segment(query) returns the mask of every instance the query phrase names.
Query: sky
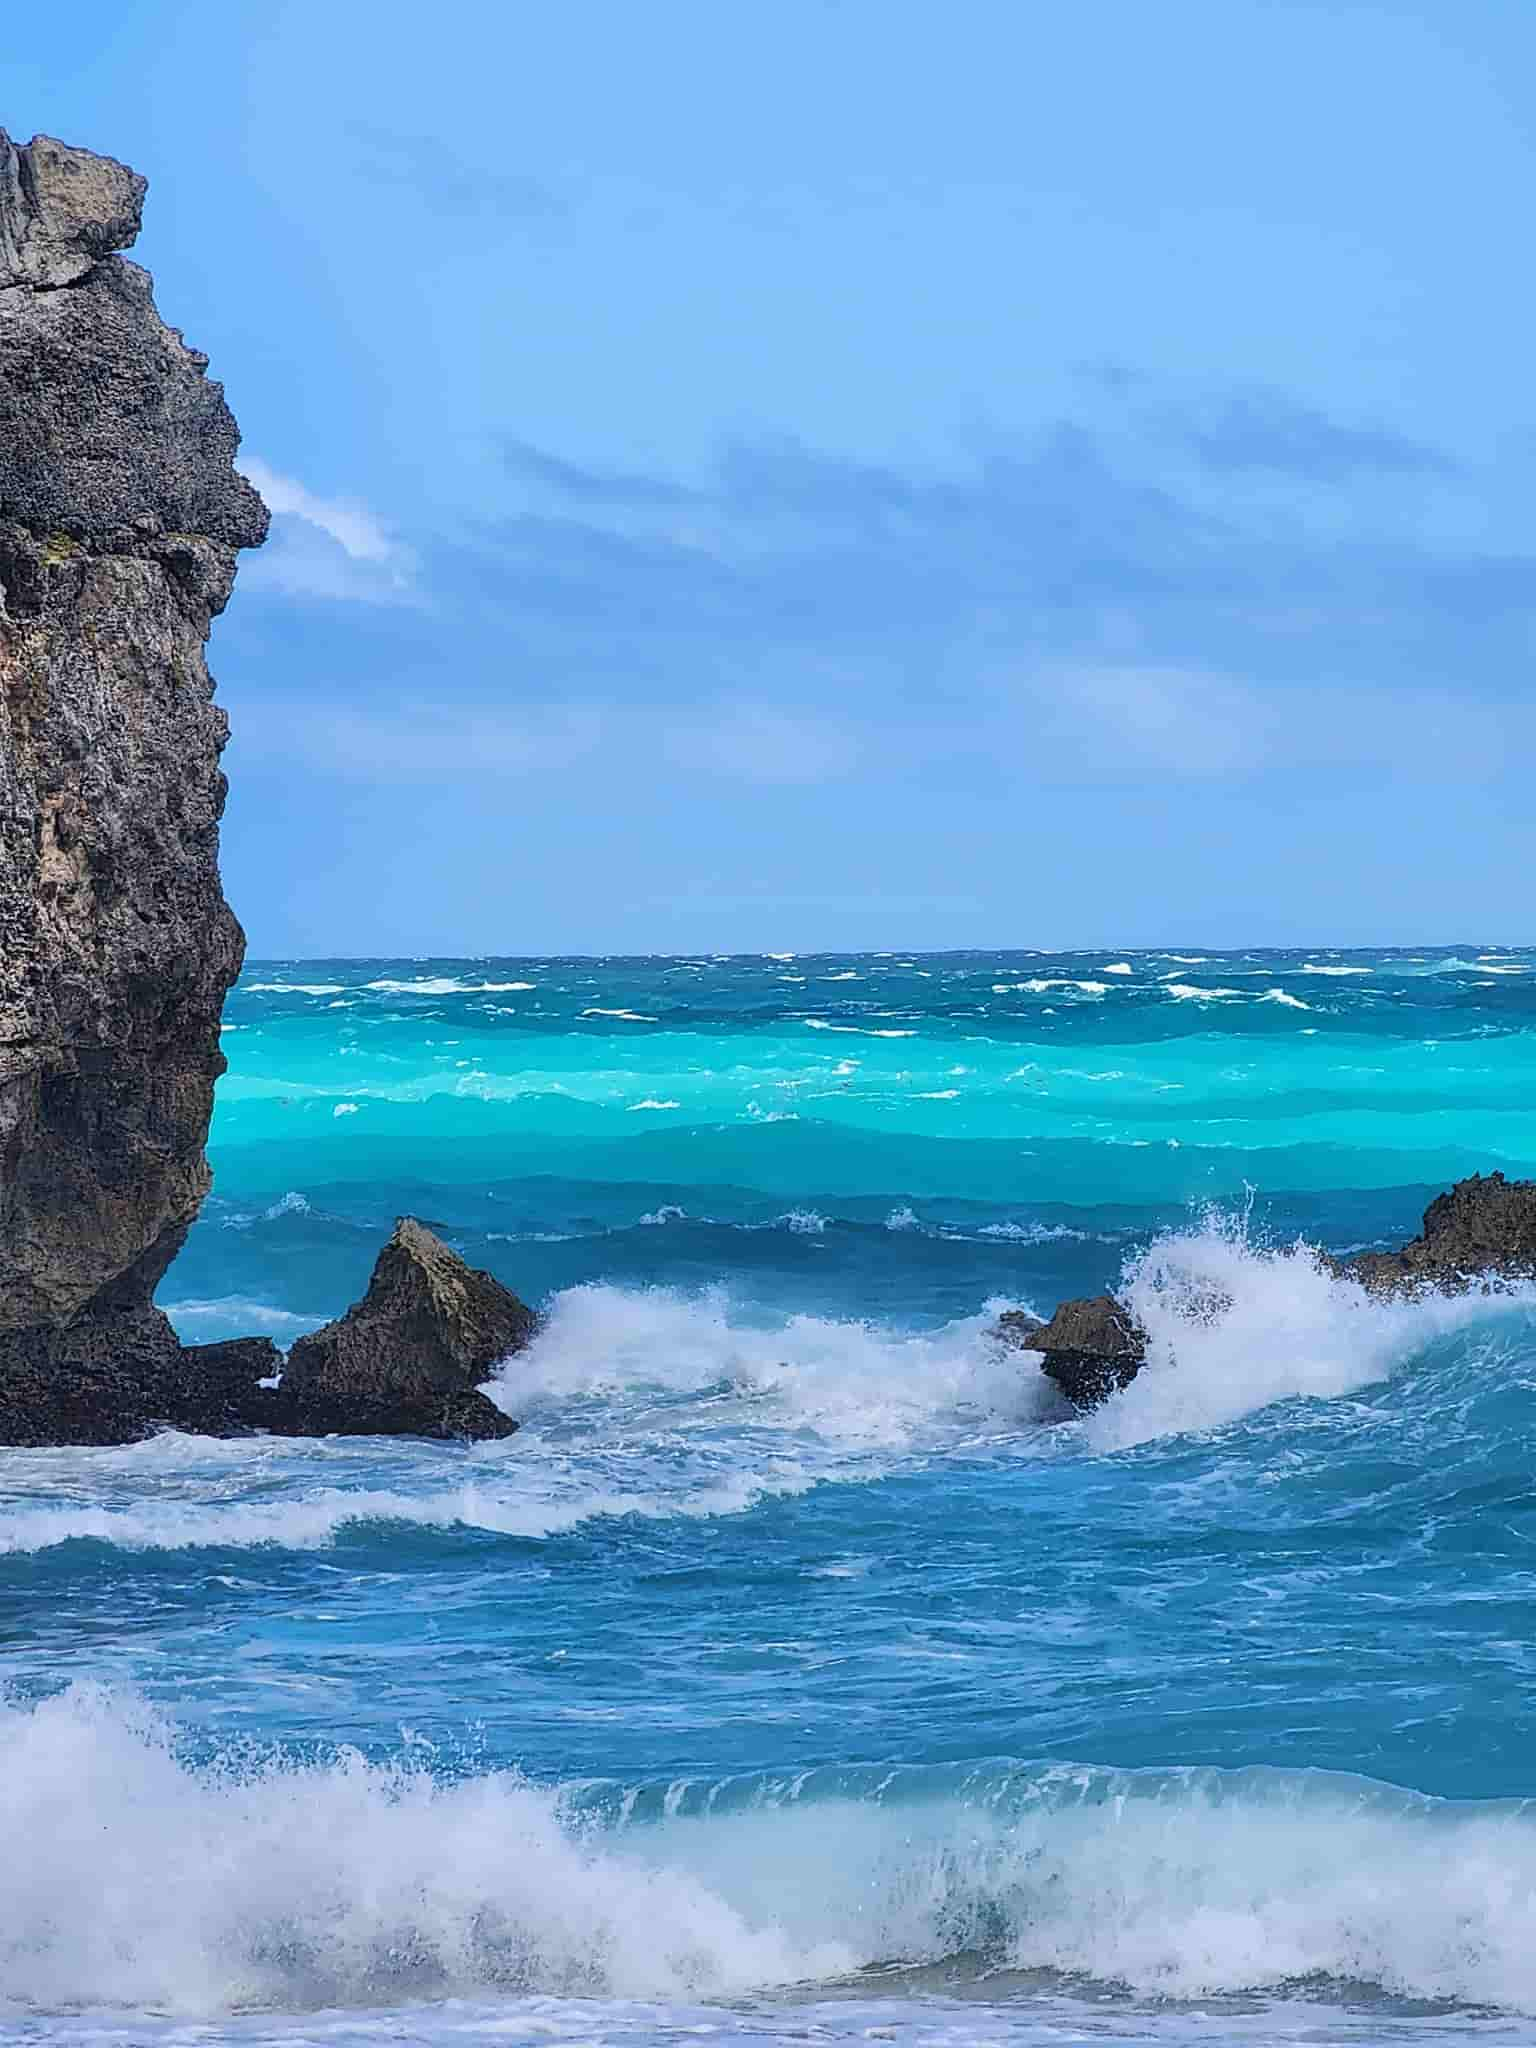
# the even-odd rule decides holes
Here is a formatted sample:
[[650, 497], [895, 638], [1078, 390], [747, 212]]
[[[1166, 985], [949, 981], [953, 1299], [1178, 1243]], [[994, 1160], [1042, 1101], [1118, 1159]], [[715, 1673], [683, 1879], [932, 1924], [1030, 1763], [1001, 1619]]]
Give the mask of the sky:
[[1521, 943], [1535, 939], [1536, 531], [1530, 195], [1536, 184], [1536, 9], [1518, 0], [802, 0], [560, 0], [369, 0], [74, 0], [67, 29], [37, 8], [6, 25], [0, 123], [116, 154], [150, 176], [142, 259], [164, 317], [209, 354], [243, 429], [242, 462], [275, 514], [211, 640], [210, 659], [232, 722], [224, 881], [257, 957], [1179, 945]]

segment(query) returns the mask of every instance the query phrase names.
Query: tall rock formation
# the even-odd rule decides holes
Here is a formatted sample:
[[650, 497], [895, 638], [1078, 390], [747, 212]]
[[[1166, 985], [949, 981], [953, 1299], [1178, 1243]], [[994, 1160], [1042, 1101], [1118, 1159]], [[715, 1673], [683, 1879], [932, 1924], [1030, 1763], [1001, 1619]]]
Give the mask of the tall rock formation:
[[151, 1298], [208, 1188], [205, 1154], [223, 997], [239, 969], [244, 937], [220, 890], [217, 860], [227, 719], [213, 701], [203, 644], [233, 585], [237, 550], [262, 541], [268, 517], [255, 491], [233, 469], [238, 431], [203, 358], [158, 318], [147, 273], [119, 255], [138, 231], [145, 181], [122, 165], [42, 137], [18, 147], [0, 130], [0, 1442], [121, 1441], [164, 1412], [178, 1346]]

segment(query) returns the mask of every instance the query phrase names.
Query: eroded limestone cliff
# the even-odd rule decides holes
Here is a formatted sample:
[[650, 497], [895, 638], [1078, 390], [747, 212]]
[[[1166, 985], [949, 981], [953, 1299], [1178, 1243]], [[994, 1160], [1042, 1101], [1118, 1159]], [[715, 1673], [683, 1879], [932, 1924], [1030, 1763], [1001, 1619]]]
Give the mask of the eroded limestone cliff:
[[208, 1188], [204, 1146], [217, 1074], [220, 1007], [240, 964], [244, 938], [219, 888], [218, 829], [226, 790], [218, 759], [228, 733], [203, 657], [210, 624], [230, 596], [238, 551], [264, 539], [267, 512], [233, 465], [238, 431], [203, 358], [158, 318], [147, 273], [116, 253], [135, 239], [146, 182], [124, 166], [42, 137], [18, 147], [0, 130], [0, 1442], [121, 1441], [167, 1410], [180, 1364], [177, 1343], [151, 1298]]

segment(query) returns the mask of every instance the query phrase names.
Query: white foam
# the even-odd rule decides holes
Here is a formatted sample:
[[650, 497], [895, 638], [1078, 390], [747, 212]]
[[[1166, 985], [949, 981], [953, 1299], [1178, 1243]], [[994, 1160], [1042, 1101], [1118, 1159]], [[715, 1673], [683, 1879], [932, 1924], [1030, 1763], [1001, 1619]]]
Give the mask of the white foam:
[[1030, 1244], [1063, 1241], [1085, 1241], [1088, 1234], [1064, 1225], [1049, 1225], [1037, 1222], [1006, 1221], [981, 1226], [977, 1234], [982, 1237]]
[[998, 994], [1013, 992], [1040, 994], [1056, 991], [1074, 990], [1093, 996], [1101, 996], [1110, 992], [1110, 984], [1095, 981], [1060, 978], [1035, 978], [1012, 983], [993, 983], [991, 993]]
[[803, 1020], [807, 1028], [887, 1039], [903, 1039], [917, 1036], [916, 1031], [911, 1029], [877, 1028], [838, 1024], [824, 1019], [808, 1018]]
[[1369, 975], [1374, 971], [1371, 967], [1354, 965], [1307, 963], [1299, 970], [1303, 973], [1322, 976], [1338, 977], [1363, 976]]
[[656, 1017], [624, 1008], [607, 1008], [594, 1006], [585, 1009], [580, 1013], [582, 1017], [602, 1017], [624, 1021], [651, 1022], [659, 1021]]
[[231, 1296], [209, 1299], [190, 1299], [165, 1303], [165, 1311], [179, 1330], [193, 1334], [195, 1341], [204, 1341], [195, 1335], [199, 1327], [212, 1324], [249, 1333], [252, 1329], [286, 1342], [319, 1326], [322, 1318], [303, 1315], [242, 1296]]
[[251, 982], [240, 984], [240, 993], [272, 993], [299, 994], [318, 997], [338, 995], [345, 992], [345, 984], [303, 984]]
[[1104, 965], [1100, 970], [1103, 973], [1121, 976], [1128, 976], [1133, 974], [1134, 970], [1130, 962], [1121, 961]]
[[781, 1225], [793, 1233], [803, 1235], [823, 1235], [827, 1227], [827, 1218], [815, 1211], [803, 1208], [797, 1208], [788, 1212], [778, 1220]]
[[627, 1106], [630, 1113], [641, 1111], [674, 1111], [682, 1108], [680, 1102], [674, 1099], [662, 1099], [648, 1097]]
[[1147, 1362], [1138, 1377], [1086, 1422], [1088, 1441], [1097, 1449], [1119, 1449], [1170, 1433], [1219, 1427], [1287, 1397], [1339, 1397], [1381, 1380], [1437, 1335], [1536, 1302], [1533, 1287], [1407, 1299], [1380, 1298], [1329, 1270], [1315, 1249], [1302, 1242], [1275, 1248], [1252, 1243], [1244, 1217], [1212, 1214], [1199, 1228], [1166, 1234], [1129, 1262], [1116, 1291], [1148, 1336]]
[[[28, 1554], [83, 1540], [131, 1551], [258, 1548], [325, 1549], [381, 1523], [426, 1531], [467, 1530], [537, 1542], [597, 1521], [731, 1516], [827, 1482], [867, 1480], [958, 1443], [1030, 1432], [1050, 1407], [1049, 1387], [988, 1341], [992, 1310], [919, 1335], [804, 1315], [772, 1327], [743, 1318], [723, 1295], [589, 1285], [555, 1297], [546, 1327], [487, 1387], [493, 1399], [525, 1425], [515, 1440], [466, 1453], [358, 1440], [241, 1439], [227, 1444], [173, 1433], [129, 1449], [12, 1453], [0, 1502], [0, 1554]], [[204, 1310], [217, 1329], [260, 1327], [260, 1306], [229, 1300], [174, 1309], [184, 1328]], [[825, 1224], [814, 1212], [788, 1211], [777, 1226], [817, 1238]], [[295, 1334], [314, 1322], [268, 1310]]]
[[[492, 1993], [640, 1999], [721, 1998], [845, 1977], [864, 1966], [981, 1956], [995, 1966], [1065, 1972], [1153, 1997], [1191, 1999], [1319, 1981], [1374, 1984], [1398, 1996], [1529, 2011], [1536, 2007], [1528, 1902], [1536, 1892], [1536, 1819], [1526, 1801], [1448, 1803], [1321, 1771], [1145, 1771], [995, 1764], [945, 1770], [802, 1771], [740, 1784], [679, 1782], [643, 1800], [538, 1787], [510, 1771], [433, 1778], [409, 1748], [398, 1762], [370, 1762], [353, 1750], [312, 1763], [260, 1756], [194, 1765], [178, 1756], [174, 1729], [136, 1700], [80, 1684], [35, 1706], [0, 1705], [0, 1837], [26, 1850], [0, 1860], [0, 1998], [45, 2012], [86, 2008], [182, 2015], [324, 2008], [328, 2035], [346, 2007]], [[427, 2014], [401, 2028], [358, 2011], [352, 2024], [371, 2038], [420, 2038]], [[513, 2005], [498, 2031], [508, 2039], [548, 2035], [549, 2022]]]
[[1313, 1007], [1302, 999], [1280, 989], [1264, 992], [1260, 1000], [1299, 1010], [1309, 1010]]
[[[697, 1425], [670, 1397], [652, 1412], [656, 1395], [700, 1394], [707, 1402], [706, 1420], [721, 1429], [786, 1433], [799, 1460], [809, 1431], [829, 1454], [939, 1444], [979, 1424], [1005, 1429], [1029, 1422], [1046, 1407], [1047, 1389], [1037, 1388], [985, 1340], [992, 1319], [986, 1311], [927, 1332], [904, 1333], [857, 1321], [798, 1315], [775, 1325], [747, 1319], [720, 1288], [694, 1295], [670, 1288], [627, 1288], [595, 1284], [569, 1289], [555, 1298], [545, 1328], [526, 1351], [509, 1361], [492, 1390], [505, 1408], [531, 1424], [552, 1429], [569, 1414], [565, 1404], [606, 1396], [606, 1426], [629, 1442], [639, 1426], [666, 1431]], [[806, 1468], [819, 1478], [838, 1472], [838, 1461], [817, 1451]]]
[[589, 1522], [628, 1517], [706, 1519], [745, 1512], [763, 1499], [807, 1490], [812, 1480], [790, 1471], [754, 1476], [744, 1470], [705, 1484], [693, 1483], [665, 1489], [557, 1485], [546, 1491], [519, 1486], [515, 1474], [420, 1494], [388, 1489], [323, 1487], [293, 1492], [280, 1502], [152, 1499], [139, 1506], [93, 1507], [80, 1504], [0, 1508], [0, 1556], [34, 1554], [77, 1541], [97, 1542], [128, 1552], [275, 1548], [298, 1551], [327, 1550], [348, 1534], [372, 1524], [441, 1531], [460, 1529], [534, 1540], [565, 1534]]
[[1242, 997], [1244, 992], [1228, 987], [1202, 988], [1174, 981], [1165, 981], [1163, 985], [1168, 995], [1179, 1000], [1209, 1001]]

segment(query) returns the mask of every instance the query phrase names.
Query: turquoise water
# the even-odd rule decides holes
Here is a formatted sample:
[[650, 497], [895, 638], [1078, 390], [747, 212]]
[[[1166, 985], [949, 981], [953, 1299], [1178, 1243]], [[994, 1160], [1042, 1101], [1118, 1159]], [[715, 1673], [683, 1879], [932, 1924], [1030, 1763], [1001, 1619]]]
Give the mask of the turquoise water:
[[[1447, 952], [250, 963], [228, 1006], [211, 1199], [161, 1297], [189, 1340], [264, 1330], [285, 1344], [354, 1298], [395, 1215], [410, 1210], [549, 1313], [544, 1335], [493, 1384], [524, 1430], [502, 1446], [161, 1438], [120, 1451], [7, 1452], [0, 1468], [0, 1841], [0, 2032], [13, 2039], [198, 2041], [1177, 2040], [1536, 2039], [1536, 1606], [1536, 1294], [1374, 1304], [1310, 1256], [1402, 1239], [1438, 1188], [1478, 1167], [1536, 1172], [1536, 953]], [[1038, 1375], [987, 1339], [996, 1312], [1123, 1287], [1153, 1337], [1149, 1371], [1096, 1416], [1062, 1416]]]

